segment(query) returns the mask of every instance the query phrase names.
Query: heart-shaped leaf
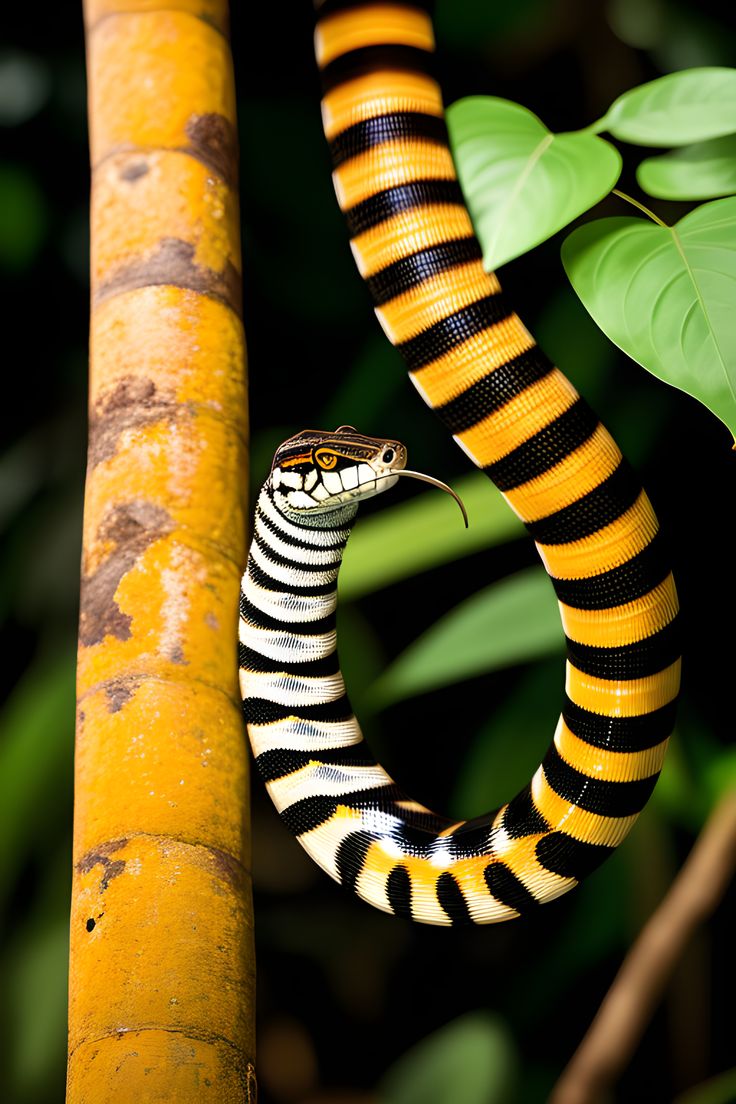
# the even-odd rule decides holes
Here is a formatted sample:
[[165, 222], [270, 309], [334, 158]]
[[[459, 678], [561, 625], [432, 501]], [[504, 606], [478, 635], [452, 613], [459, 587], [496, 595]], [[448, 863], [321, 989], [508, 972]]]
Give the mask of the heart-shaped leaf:
[[558, 609], [552, 588], [542, 568], [533, 567], [485, 588], [450, 611], [400, 655], [375, 683], [370, 692], [372, 702], [378, 707], [474, 676], [537, 658], [561, 650], [564, 643]]
[[700, 67], [672, 73], [625, 92], [613, 104], [605, 116], [596, 126], [595, 130], [607, 130], [617, 138], [633, 143], [654, 146], [678, 146], [732, 133], [736, 130], [736, 69], [721, 67]]
[[493, 97], [469, 97], [450, 106], [447, 115], [451, 142], [460, 181], [482, 246], [486, 265], [492, 269], [526, 252], [555, 233], [605, 196], [615, 184], [621, 171], [621, 157], [610, 144], [590, 133], [552, 134], [534, 114], [516, 103]]
[[500, 1018], [476, 1011], [452, 1021], [421, 1041], [404, 1055], [392, 1066], [378, 1085], [377, 1098], [380, 1104], [502, 1104], [514, 1096], [517, 1067], [516, 1051], [508, 1030]]
[[644, 160], [637, 169], [637, 180], [642, 189], [651, 195], [660, 198], [678, 200], [706, 199], [736, 193], [736, 133], [689, 146], [665, 154]]
[[736, 434], [736, 331], [733, 321], [736, 298], [736, 196], [708, 203], [689, 213], [672, 228], [639, 218], [612, 218], [594, 221], [575, 230], [563, 243], [562, 260], [570, 280], [589, 313], [610, 339], [651, 373], [700, 400]]

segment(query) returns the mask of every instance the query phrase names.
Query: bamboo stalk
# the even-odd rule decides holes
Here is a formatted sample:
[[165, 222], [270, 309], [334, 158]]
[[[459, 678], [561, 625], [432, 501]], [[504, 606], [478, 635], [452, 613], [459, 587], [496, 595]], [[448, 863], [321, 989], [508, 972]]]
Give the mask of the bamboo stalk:
[[253, 996], [254, 965], [247, 820], [247, 763], [237, 685], [235, 648], [239, 578], [245, 555], [247, 437], [244, 338], [241, 317], [235, 97], [224, 0], [141, 0], [86, 0], [92, 176], [92, 287], [89, 457], [86, 487], [80, 625], [67, 1101], [71, 1104], [121, 1104], [157, 1101], [237, 1103], [255, 1099]]

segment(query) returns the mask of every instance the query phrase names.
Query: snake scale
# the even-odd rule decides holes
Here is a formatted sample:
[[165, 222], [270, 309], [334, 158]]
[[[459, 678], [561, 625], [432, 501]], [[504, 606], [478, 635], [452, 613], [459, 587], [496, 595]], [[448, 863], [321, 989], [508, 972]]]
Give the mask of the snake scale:
[[336, 879], [379, 909], [433, 924], [484, 923], [514, 918], [574, 887], [624, 839], [653, 790], [672, 728], [680, 674], [677, 594], [653, 507], [611, 436], [558, 368], [552, 365], [504, 298], [495, 274], [485, 272], [450, 154], [440, 89], [432, 74], [433, 28], [426, 4], [324, 0], [318, 11], [316, 49], [323, 87], [322, 117], [334, 164], [334, 183], [359, 271], [370, 289], [383, 330], [405, 359], [411, 380], [469, 458], [489, 476], [530, 531], [556, 592], [567, 643], [565, 702], [550, 748], [529, 784], [502, 809], [467, 822], [453, 822], [421, 806], [400, 789], [370, 754], [350, 707], [336, 657], [336, 578], [360, 498], [391, 486], [406, 457], [400, 443], [363, 437], [347, 426], [331, 433], [306, 430], [280, 447], [257, 504], [254, 537], [241, 593], [240, 676], [246, 720], [256, 762], [282, 818], [316, 862]]

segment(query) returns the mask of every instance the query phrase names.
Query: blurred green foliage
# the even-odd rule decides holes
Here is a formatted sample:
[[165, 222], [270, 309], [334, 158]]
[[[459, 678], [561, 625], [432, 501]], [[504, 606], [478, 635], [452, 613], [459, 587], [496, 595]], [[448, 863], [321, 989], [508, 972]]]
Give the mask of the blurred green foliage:
[[544, 17], [547, 0], [520, 0], [514, 5], [489, 4], [483, 0], [436, 0], [434, 21], [437, 38], [440, 44], [459, 51], [473, 51], [481, 44], [497, 38], [504, 40], [507, 36], [518, 34], [520, 29]]
[[[365, 907], [315, 870], [281, 824], [257, 782], [253, 798], [263, 1104], [346, 1104], [351, 1099], [408, 1104], [417, 1085], [426, 1101], [498, 1099], [513, 1104], [542, 1101], [584, 1032], [630, 942], [672, 877], [719, 792], [733, 781], [731, 652], [717, 643], [719, 629], [734, 622], [731, 551], [721, 531], [734, 495], [729, 435], [691, 400], [647, 377], [604, 338], [569, 289], [553, 241], [504, 269], [503, 282], [533, 332], [596, 406], [642, 474], [675, 550], [687, 647], [683, 710], [662, 779], [635, 830], [613, 857], [575, 892], [516, 923], [464, 932], [414, 927]], [[3, 291], [6, 380], [0, 472], [0, 608], [2, 612], [4, 705], [0, 713], [1, 1099], [5, 1104], [60, 1104], [64, 1095], [66, 953], [71, 848], [73, 675], [85, 434], [87, 301], [85, 204], [88, 185], [81, 18], [63, 5], [46, 14], [17, 5], [4, 14], [7, 48], [0, 49], [0, 279]], [[390, 502], [367, 503], [347, 554], [340, 612], [341, 661], [354, 699], [373, 703], [371, 688], [411, 645], [431, 632], [466, 609], [491, 643], [507, 632], [501, 612], [481, 605], [536, 559], [516, 520], [431, 419], [375, 323], [334, 199], [311, 48], [312, 15], [308, 5], [263, 6], [256, 36], [247, 10], [232, 6], [243, 159], [241, 172], [253, 429], [253, 488], [264, 478], [277, 442], [306, 425], [354, 424], [367, 433], [398, 436], [409, 445], [411, 465], [451, 481], [467, 498], [472, 527], [465, 533], [454, 505], [435, 492], [400, 483]], [[439, 0], [437, 16], [442, 80], [450, 98], [487, 93], [525, 104], [556, 131], [584, 127], [627, 89], [677, 68], [734, 64], [734, 34], [715, 3], [628, 0], [563, 8], [552, 0], [493, 5], [484, 0]], [[564, 689], [559, 655], [523, 667], [541, 637], [556, 652], [563, 639], [540, 592], [539, 610], [525, 612], [515, 665], [403, 698], [366, 719], [373, 747], [416, 797], [456, 816], [475, 816], [507, 799], [531, 776], [551, 735]], [[723, 963], [732, 946], [732, 921], [726, 908], [705, 930], [706, 955], [688, 982], [694, 1022], [676, 1020], [669, 995], [613, 1099], [653, 1103], [716, 1104], [733, 1098], [733, 1071], [711, 1079], [732, 1062], [729, 1020], [712, 1015], [710, 1038], [703, 1044], [700, 1011], [731, 999]], [[290, 1082], [272, 1072], [298, 1060], [283, 1018], [297, 1026], [304, 1076]], [[656, 211], [673, 223], [687, 210], [664, 203]]]
[[503, 1104], [513, 1097], [517, 1080], [517, 1059], [513, 1042], [503, 1021], [484, 1013], [464, 1015], [430, 1035], [401, 1058], [388, 1072], [379, 1084], [377, 1091], [380, 1104]]
[[401, 506], [391, 506], [372, 516], [357, 528], [351, 540], [340, 578], [340, 596], [343, 601], [353, 600], [425, 570], [452, 562], [523, 533], [522, 525], [487, 479], [478, 472], [456, 481], [454, 488], [465, 504], [469, 519], [469, 529], [463, 527], [456, 505], [440, 494], [425, 494]]
[[641, 188], [649, 194], [657, 198], [677, 200], [695, 200], [736, 193], [736, 135], [727, 135], [674, 150], [666, 154], [645, 159], [637, 168], [637, 180]]
[[672, 1104], [731, 1104], [736, 1097], [736, 1067], [678, 1096]]
[[[541, 761], [549, 742], [549, 736], [557, 720], [557, 707], [564, 674], [564, 664], [560, 658], [536, 663], [523, 672], [502, 703], [484, 718], [468, 747], [458, 768], [454, 787], [449, 800], [448, 815], [460, 817], [476, 817], [502, 805], [511, 794], [518, 793], [529, 780], [530, 764]], [[562, 656], [563, 650], [555, 601], [553, 611], [556, 618], [554, 648]]]
[[544, 571], [537, 566], [499, 581], [479, 591], [439, 619], [389, 666], [372, 688], [374, 703], [379, 707], [425, 692], [499, 669], [530, 661], [560, 650], [562, 640], [558, 608]]
[[36, 260], [47, 231], [48, 214], [44, 194], [33, 175], [23, 166], [8, 164], [0, 164], [0, 267], [13, 272], [25, 269]]
[[32, 664], [5, 704], [0, 720], [0, 838], [4, 842], [0, 854], [0, 906], [5, 902], [30, 851], [42, 842], [44, 829], [35, 814], [38, 809], [48, 809], [59, 803], [59, 781], [65, 778], [68, 784], [70, 759], [73, 747], [74, 689], [74, 657], [67, 652]]

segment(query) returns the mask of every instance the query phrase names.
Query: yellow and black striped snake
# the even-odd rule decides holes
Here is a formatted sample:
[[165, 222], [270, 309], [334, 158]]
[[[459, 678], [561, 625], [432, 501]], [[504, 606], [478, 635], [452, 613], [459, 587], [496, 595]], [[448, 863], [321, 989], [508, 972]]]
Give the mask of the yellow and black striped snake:
[[487, 473], [532, 534], [557, 594], [568, 650], [564, 707], [550, 748], [528, 786], [497, 812], [459, 824], [436, 815], [406, 796], [370, 755], [349, 704], [335, 654], [336, 577], [360, 498], [389, 487], [407, 458], [400, 443], [366, 438], [345, 426], [331, 434], [307, 430], [281, 445], [257, 505], [253, 542], [241, 592], [240, 675], [246, 720], [258, 766], [281, 816], [313, 858], [331, 875], [380, 909], [434, 924], [483, 923], [513, 918], [573, 887], [623, 840], [653, 790], [673, 725], [680, 670], [675, 587], [651, 503], [608, 432], [560, 371], [550, 363], [506, 301], [494, 274], [486, 274], [449, 151], [440, 88], [431, 74], [433, 30], [425, 4], [324, 0], [317, 15], [316, 50], [323, 83], [323, 120], [334, 163], [334, 181], [358, 267], [370, 289], [383, 330], [403, 355], [416, 388], [473, 462]]

